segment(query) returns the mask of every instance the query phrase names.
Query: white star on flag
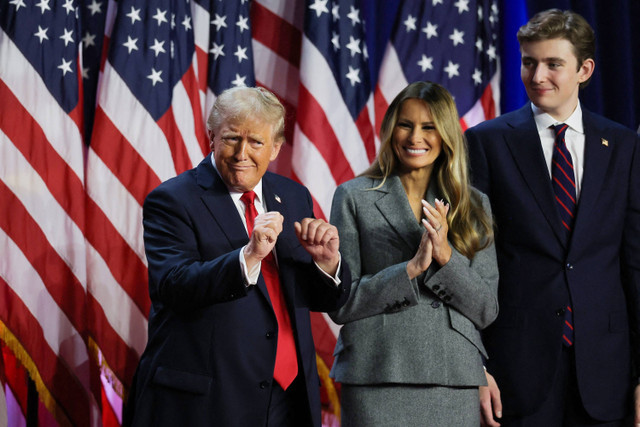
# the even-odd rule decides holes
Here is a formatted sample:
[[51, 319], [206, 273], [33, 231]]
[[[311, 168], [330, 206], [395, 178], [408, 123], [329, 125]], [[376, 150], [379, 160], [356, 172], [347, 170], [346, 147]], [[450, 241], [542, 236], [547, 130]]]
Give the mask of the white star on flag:
[[151, 74], [146, 77], [152, 81], [152, 85], [154, 86], [159, 82], [163, 82], [162, 78], [161, 77], [162, 71], [157, 71], [153, 68], [152, 67]]

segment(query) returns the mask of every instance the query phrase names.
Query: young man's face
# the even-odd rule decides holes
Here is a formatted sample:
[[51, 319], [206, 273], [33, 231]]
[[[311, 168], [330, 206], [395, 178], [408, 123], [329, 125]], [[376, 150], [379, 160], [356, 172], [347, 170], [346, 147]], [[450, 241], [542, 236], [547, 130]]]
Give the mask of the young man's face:
[[521, 44], [521, 77], [530, 100], [539, 108], [559, 121], [563, 121], [569, 117], [576, 107], [578, 102], [579, 84], [587, 80], [593, 72], [595, 62], [591, 59], [585, 60], [583, 64], [578, 64], [571, 42], [565, 39], [550, 39], [541, 41], [525, 42]]

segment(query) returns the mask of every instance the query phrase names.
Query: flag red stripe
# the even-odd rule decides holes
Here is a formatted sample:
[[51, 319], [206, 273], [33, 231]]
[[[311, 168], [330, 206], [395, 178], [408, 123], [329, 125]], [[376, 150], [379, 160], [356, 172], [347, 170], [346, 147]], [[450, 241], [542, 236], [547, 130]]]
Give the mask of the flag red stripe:
[[197, 76], [198, 80], [198, 87], [200, 91], [206, 94], [207, 90], [208, 68], [208, 52], [202, 49], [196, 45], [195, 49], [196, 55], [197, 64], [198, 72]]
[[102, 427], [119, 427], [120, 423], [105, 393], [103, 388], [101, 388], [102, 417]]
[[190, 100], [191, 108], [193, 112], [194, 128], [197, 140], [203, 153], [208, 153], [209, 149], [208, 136], [207, 138], [205, 123], [203, 119], [202, 110], [200, 103], [200, 95], [194, 67], [192, 65], [185, 73], [182, 78], [182, 82], [188, 94]]
[[376, 123], [375, 124], [375, 132], [379, 137], [383, 118], [386, 111], [389, 105], [382, 92], [379, 86], [376, 87], [374, 94], [375, 116]]
[[89, 403], [86, 391], [78, 382], [73, 372], [69, 371], [68, 366], [50, 348], [45, 338], [39, 321], [31, 315], [31, 313], [19, 297], [2, 277], [0, 277], [0, 312], [10, 314], [5, 323], [14, 335], [20, 338], [20, 343], [33, 361], [45, 385], [51, 394], [56, 398], [56, 402], [70, 420], [76, 425], [89, 425]]
[[85, 334], [85, 316], [84, 305], [85, 291], [81, 284], [65, 262], [51, 245], [39, 226], [33, 219], [25, 207], [4, 182], [0, 180], [0, 205], [11, 215], [0, 215], [0, 226], [22, 251], [27, 259], [43, 280], [44, 284], [52, 297], [67, 316], [78, 333]]
[[365, 106], [360, 113], [355, 122], [357, 128], [360, 134], [366, 150], [367, 156], [369, 163], [372, 163], [374, 160], [376, 155], [376, 151], [373, 126], [370, 120], [368, 108]]
[[103, 258], [112, 274], [116, 280], [144, 314], [149, 313], [150, 303], [146, 286], [147, 280], [147, 272], [146, 267], [140, 259], [118, 232], [104, 213], [92, 199], [87, 198], [86, 209], [88, 224], [85, 234], [87, 239]]
[[307, 89], [302, 85], [300, 85], [299, 94], [299, 105], [304, 105], [305, 108], [301, 111], [302, 115], [298, 115], [298, 124], [303, 132], [319, 151], [329, 167], [336, 182], [341, 183], [347, 181], [355, 176], [351, 167], [341, 148], [339, 141], [332, 129], [323, 109]]
[[252, 38], [263, 44], [296, 67], [299, 67], [300, 61], [302, 35], [300, 31], [291, 24], [257, 2], [253, 2], [251, 11], [252, 31]]
[[[28, 374], [25, 369], [16, 358], [12, 351], [7, 347], [3, 341], [0, 341], [0, 347], [2, 350], [2, 362], [4, 365], [4, 370], [2, 373], [7, 386], [9, 387], [16, 401], [20, 407], [23, 417], [26, 413], [27, 403], [27, 395], [28, 391], [26, 378]], [[0, 299], [0, 306], [2, 305], [2, 301], [6, 301], [6, 298], [3, 293]], [[3, 291], [2, 286], [3, 280], [0, 276], [0, 292], [4, 292]], [[4, 316], [6, 316], [7, 311], [4, 311]], [[2, 321], [6, 321], [4, 317]]]
[[496, 106], [493, 97], [493, 91], [490, 83], [485, 89], [480, 99], [481, 104], [484, 111], [485, 117], [485, 121], [496, 117]]
[[[191, 168], [192, 167], [192, 163], [186, 149], [184, 140], [176, 123], [172, 108], [169, 108], [156, 122], [166, 137], [167, 143], [171, 151], [174, 165], [178, 174]], [[131, 171], [131, 174], [135, 174], [135, 171]]]
[[14, 144], [45, 182], [49, 191], [80, 229], [84, 230], [83, 202], [84, 187], [82, 183], [75, 173], [53, 148], [49, 143], [39, 123], [35, 121], [32, 117], [2, 80], [0, 81], [0, 127], [7, 136]]
[[141, 206], [150, 188], [154, 188], [160, 184], [161, 180], [129, 142], [118, 130], [102, 108], [98, 106], [95, 113], [94, 132], [95, 136], [91, 147], [122, 184], [126, 187], [131, 194]]
[[337, 340], [322, 314], [318, 312], [311, 312], [310, 314], [313, 337], [316, 344], [316, 351], [325, 362], [329, 368], [332, 366], [334, 360], [333, 353]]

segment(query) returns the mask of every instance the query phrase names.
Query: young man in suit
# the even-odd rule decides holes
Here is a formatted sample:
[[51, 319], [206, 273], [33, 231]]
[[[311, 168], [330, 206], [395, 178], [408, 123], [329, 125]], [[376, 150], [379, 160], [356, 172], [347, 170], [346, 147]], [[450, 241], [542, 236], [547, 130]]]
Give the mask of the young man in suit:
[[321, 426], [319, 385], [309, 311], [333, 311], [347, 300], [351, 281], [348, 267], [340, 261], [338, 229], [322, 220], [313, 218], [312, 199], [307, 189], [290, 180], [266, 171], [269, 163], [275, 159], [284, 140], [284, 108], [273, 94], [263, 88], [234, 88], [224, 92], [217, 98], [207, 123], [213, 152], [196, 167], [162, 184], [147, 196], [144, 206], [144, 238], [149, 267], [149, 286], [152, 305], [149, 321], [149, 341], [140, 361], [127, 407], [124, 424], [138, 426]]
[[496, 241], [500, 276], [499, 289], [500, 312], [496, 322], [483, 332], [489, 356], [486, 366], [489, 388], [481, 387], [481, 403], [484, 425], [525, 426], [622, 426], [635, 409], [635, 423], [640, 422], [638, 407], [639, 318], [640, 308], [640, 140], [635, 132], [586, 110], [579, 102], [579, 89], [587, 84], [595, 68], [595, 35], [583, 17], [570, 11], [548, 10], [533, 17], [518, 33], [522, 56], [521, 77], [531, 102], [518, 110], [474, 127], [466, 132], [474, 185], [489, 196], [497, 224]]

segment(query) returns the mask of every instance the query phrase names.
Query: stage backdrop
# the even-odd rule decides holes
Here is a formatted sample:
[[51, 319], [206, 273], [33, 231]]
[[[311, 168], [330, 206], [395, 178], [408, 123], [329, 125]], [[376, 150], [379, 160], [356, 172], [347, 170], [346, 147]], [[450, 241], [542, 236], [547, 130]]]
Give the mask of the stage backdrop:
[[[551, 6], [570, 7], [570, 2], [491, 0], [366, 1], [362, 0], [119, 0], [0, 0], [0, 346], [0, 379], [4, 387], [9, 425], [40, 425], [117, 426], [137, 361], [145, 346], [149, 308], [145, 255], [142, 241], [141, 206], [147, 193], [161, 182], [197, 164], [209, 152], [205, 126], [206, 115], [219, 91], [237, 85], [260, 85], [275, 91], [287, 108], [287, 143], [271, 169], [304, 183], [314, 196], [316, 216], [327, 218], [335, 187], [363, 171], [377, 155], [379, 123], [391, 99], [409, 82], [426, 79], [441, 83], [454, 94], [464, 128], [520, 106], [526, 101], [519, 78], [519, 60], [515, 31], [534, 12]], [[599, 2], [595, 0], [573, 2], [600, 34], [595, 81], [584, 93], [586, 106], [635, 128], [640, 124], [638, 77], [638, 1]], [[338, 328], [318, 313], [312, 317], [323, 391], [325, 425], [338, 425], [338, 388], [328, 377]]]

